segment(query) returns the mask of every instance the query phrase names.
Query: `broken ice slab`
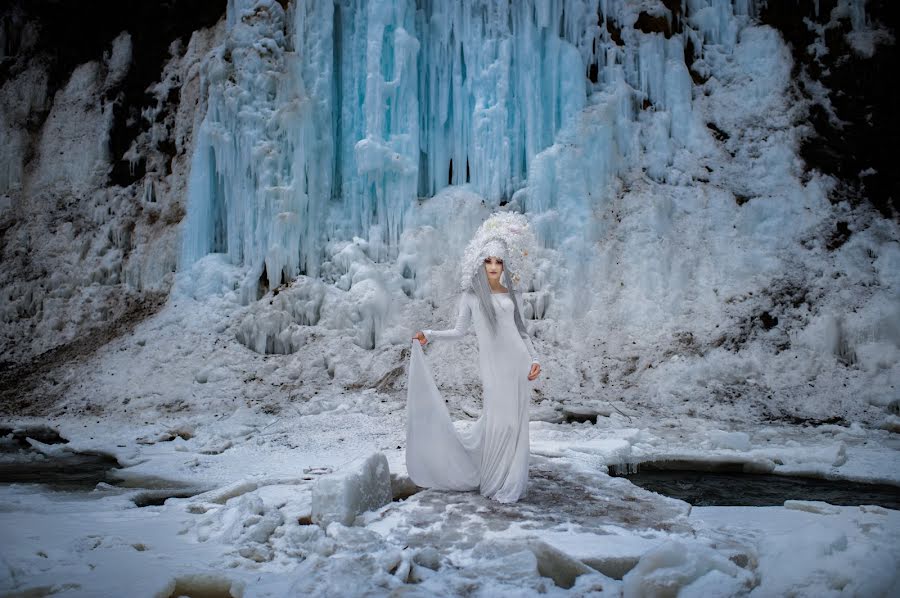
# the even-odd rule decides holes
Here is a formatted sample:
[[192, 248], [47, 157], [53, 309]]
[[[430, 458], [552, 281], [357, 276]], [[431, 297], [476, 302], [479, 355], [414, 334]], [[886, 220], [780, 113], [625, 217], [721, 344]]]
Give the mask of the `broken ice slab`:
[[315, 475], [319, 475], [332, 473], [332, 468], [327, 466], [318, 467], [311, 466], [303, 468], [303, 473], [308, 474]]
[[783, 506], [788, 509], [804, 511], [811, 513], [830, 515], [839, 514], [842, 508], [823, 501], [811, 500], [785, 500]]
[[336, 521], [348, 526], [353, 524], [356, 516], [366, 511], [376, 509], [391, 502], [393, 497], [389, 467], [384, 453], [377, 452], [364, 459], [355, 462], [341, 470], [318, 479], [312, 491], [312, 521], [325, 528], [330, 523]]
[[702, 596], [732, 596], [745, 594], [754, 584], [754, 573], [742, 568], [712, 548], [695, 542], [687, 542], [677, 539], [668, 539], [643, 555], [637, 565], [623, 577], [624, 596], [669, 596], [679, 595]]
[[540, 406], [532, 407], [529, 412], [529, 417], [530, 421], [541, 421], [549, 423], [562, 423], [564, 419], [563, 413], [552, 406], [546, 406], [542, 405]]

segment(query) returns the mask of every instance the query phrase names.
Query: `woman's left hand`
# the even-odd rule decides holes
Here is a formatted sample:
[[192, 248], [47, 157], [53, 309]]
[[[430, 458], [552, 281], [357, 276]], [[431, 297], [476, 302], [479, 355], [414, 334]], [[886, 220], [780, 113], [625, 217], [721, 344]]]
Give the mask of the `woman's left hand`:
[[540, 365], [537, 363], [532, 363], [530, 371], [528, 375], [528, 380], [535, 380], [540, 373], [541, 369]]

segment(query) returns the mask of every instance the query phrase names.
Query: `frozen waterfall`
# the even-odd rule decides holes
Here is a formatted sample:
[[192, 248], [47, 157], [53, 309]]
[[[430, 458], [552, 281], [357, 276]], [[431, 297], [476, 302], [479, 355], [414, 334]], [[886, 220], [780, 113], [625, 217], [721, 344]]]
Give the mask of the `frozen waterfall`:
[[[751, 1], [691, 0], [685, 3], [681, 33], [642, 32], [633, 25], [644, 5], [624, 0], [467, 0], [453, 3], [436, 0], [323, 0], [282, 5], [274, 0], [229, 0], [227, 41], [204, 65], [203, 79], [208, 105], [198, 129], [190, 180], [181, 264], [182, 270], [209, 253], [226, 254], [228, 262], [245, 267], [244, 298], [255, 298], [258, 285], [270, 289], [301, 274], [319, 276], [326, 243], [338, 239], [364, 238], [373, 261], [394, 260], [417, 198], [430, 197], [449, 185], [467, 185], [492, 209], [506, 202], [534, 217], [544, 246], [582, 256], [601, 232], [589, 216], [604, 205], [619, 172], [636, 152], [654, 156], [647, 176], [663, 181], [678, 147], [690, 142], [692, 81], [685, 62], [686, 45], [702, 63], [703, 44], [733, 45], [738, 23], [756, 10]], [[643, 106], [654, 105], [654, 118], [641, 135], [635, 121]], [[672, 21], [672, 14], [660, 3], [658, 16]]]

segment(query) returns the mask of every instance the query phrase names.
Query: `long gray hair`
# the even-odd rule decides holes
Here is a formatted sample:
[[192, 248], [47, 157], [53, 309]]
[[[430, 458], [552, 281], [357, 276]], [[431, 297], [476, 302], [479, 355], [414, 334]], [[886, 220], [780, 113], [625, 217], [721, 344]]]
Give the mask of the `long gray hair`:
[[[492, 294], [487, 277], [486, 271], [483, 265], [474, 269], [471, 281], [471, 289], [478, 299], [482, 313], [486, 319], [493, 335], [497, 335], [497, 317], [493, 302], [491, 298]], [[518, 298], [511, 282], [511, 276], [504, 262], [501, 278], [508, 291], [514, 305], [514, 321], [520, 334], [528, 334], [520, 312]]]

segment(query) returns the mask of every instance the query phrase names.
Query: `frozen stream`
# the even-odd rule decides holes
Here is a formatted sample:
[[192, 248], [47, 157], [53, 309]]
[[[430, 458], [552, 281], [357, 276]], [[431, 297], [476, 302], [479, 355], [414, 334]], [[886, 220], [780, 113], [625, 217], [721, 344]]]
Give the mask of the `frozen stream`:
[[[808, 476], [900, 486], [896, 434], [857, 423], [805, 427], [744, 422], [746, 417], [723, 421], [623, 404], [611, 410], [598, 401], [565, 406], [585, 421], [556, 423], [559, 414], [536, 404], [532, 407], [530, 493], [516, 505], [499, 505], [472, 493], [418, 491], [405, 479], [405, 396], [402, 387], [355, 390], [348, 384], [312, 384], [291, 374], [309, 366], [302, 356], [282, 359], [256, 355], [214, 334], [217, 312], [199, 311], [189, 321], [198, 331], [186, 347], [182, 321], [167, 311], [131, 336], [111, 343], [94, 360], [68, 373], [69, 394], [54, 416], [2, 421], [2, 462], [45, 464], [83, 454], [106, 455], [98, 477], [85, 481], [82, 490], [48, 488], [29, 483], [0, 484], [0, 594], [69, 596], [191, 596], [381, 595], [404, 592], [410, 595], [657, 595], [681, 588], [681, 596], [802, 595], [885, 595], [900, 582], [900, 512], [877, 506], [835, 506], [820, 502], [791, 500], [771, 507], [699, 507], [643, 489], [624, 478], [607, 475], [624, 466], [664, 460], [740, 465], [742, 471]], [[378, 451], [386, 455], [395, 501], [357, 517], [352, 526], [313, 524], [311, 495], [318, 480]], [[466, 426], [480, 406], [454, 396], [454, 419]]]
[[[220, 596], [345, 595], [386, 594], [404, 587], [414, 595], [546, 593], [550, 595], [654, 595], [673, 585], [689, 595], [770, 595], [793, 591], [805, 596], [840, 587], [855, 595], [879, 595], [894, 586], [900, 547], [900, 512], [876, 506], [839, 506], [795, 499], [772, 507], [699, 507], [643, 489], [624, 478], [603, 474], [612, 464], [673, 458], [701, 460], [709, 464], [781, 462], [780, 468], [883, 482], [896, 487], [899, 482], [889, 435], [837, 427], [773, 430], [749, 436], [746, 446], [726, 448], [742, 437], [693, 423], [674, 432], [667, 425], [627, 427], [622, 417], [599, 417], [596, 425], [532, 422], [532, 459], [528, 496], [515, 505], [500, 505], [473, 493], [417, 491], [406, 480], [400, 443], [402, 402], [389, 400], [384, 414], [343, 413], [344, 423], [323, 414], [276, 422], [243, 409], [213, 426], [189, 425], [190, 416], [163, 429], [157, 424], [140, 429], [71, 419], [49, 422], [69, 443], [31, 443], [49, 462], [76, 451], [92, 450], [113, 455], [123, 467], [89, 491], [16, 483], [0, 485], [0, 529], [3, 533], [1, 591], [66, 596], [128, 595], [143, 596], [203, 595]], [[394, 481], [395, 501], [358, 517], [352, 527], [334, 523], [324, 529], [310, 521], [311, 493], [316, 480], [374, 449], [387, 455]], [[345, 434], [326, 440], [350, 421], [380, 443]], [[301, 450], [300, 443], [315, 431], [322, 442], [320, 451]], [[142, 494], [157, 499], [140, 508], [134, 500]], [[183, 489], [182, 497], [166, 498], [175, 486]], [[783, 554], [795, 557], [787, 568]]]

